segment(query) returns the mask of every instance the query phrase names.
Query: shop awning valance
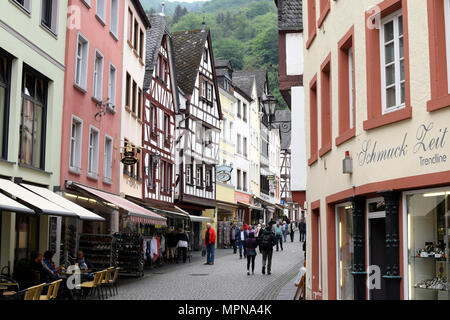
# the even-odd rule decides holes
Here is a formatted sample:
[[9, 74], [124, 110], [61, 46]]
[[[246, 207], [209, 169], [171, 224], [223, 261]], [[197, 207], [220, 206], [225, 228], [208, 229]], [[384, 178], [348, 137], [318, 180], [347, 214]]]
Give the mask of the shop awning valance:
[[111, 203], [116, 206], [128, 212], [128, 216], [136, 217], [131, 219], [131, 221], [136, 220], [140, 221], [133, 221], [138, 222], [156, 225], [165, 226], [167, 225], [167, 219], [157, 214], [134, 203], [126, 199], [116, 195], [98, 190], [78, 184], [73, 184], [77, 187], [107, 202]]
[[32, 214], [36, 213], [34, 211], [21, 204], [16, 201], [5, 195], [0, 193], [0, 209], [8, 211], [24, 213]]
[[96, 214], [65, 198], [45, 188], [26, 184], [21, 184], [21, 186], [62, 207], [73, 212], [77, 215], [79, 219], [83, 220], [98, 221], [105, 221], [104, 218]]
[[263, 211], [265, 210], [261, 207], [259, 207], [251, 205], [250, 206], [249, 205], [250, 209], [262, 211]]
[[199, 216], [189, 215], [190, 220], [193, 222], [209, 222], [212, 220], [210, 219], [212, 218]]
[[75, 213], [60, 206], [19, 185], [9, 180], [4, 179], [0, 179], [0, 189], [25, 203], [34, 209], [37, 213], [41, 213], [50, 215], [63, 216], [74, 217], [78, 217]]

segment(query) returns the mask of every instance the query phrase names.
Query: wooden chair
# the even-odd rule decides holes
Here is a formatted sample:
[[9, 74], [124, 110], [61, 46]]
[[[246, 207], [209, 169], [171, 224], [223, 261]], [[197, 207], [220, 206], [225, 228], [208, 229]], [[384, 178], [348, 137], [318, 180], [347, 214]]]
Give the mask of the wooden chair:
[[93, 281], [89, 281], [81, 283], [77, 288], [79, 288], [90, 291], [89, 292], [89, 294], [94, 294], [92, 293], [97, 290], [98, 298], [101, 299], [99, 287], [101, 286], [105, 272], [103, 271], [99, 271], [94, 274], [94, 277]]
[[46, 295], [41, 295], [39, 300], [52, 300], [56, 299], [62, 279], [50, 283], [50, 284]]
[[24, 300], [40, 300], [41, 292], [42, 294], [43, 288], [47, 285], [45, 283], [32, 287], [28, 288], [25, 294]]
[[117, 284], [118, 276], [120, 268], [116, 266], [114, 274], [112, 281], [110, 278], [109, 282], [109, 286], [114, 290], [112, 291], [116, 294], [118, 294], [118, 288]]
[[105, 274], [101, 284], [103, 288], [104, 286], [109, 292], [112, 296], [110, 283], [111, 279], [111, 274], [114, 269], [114, 267], [110, 267], [103, 271]]

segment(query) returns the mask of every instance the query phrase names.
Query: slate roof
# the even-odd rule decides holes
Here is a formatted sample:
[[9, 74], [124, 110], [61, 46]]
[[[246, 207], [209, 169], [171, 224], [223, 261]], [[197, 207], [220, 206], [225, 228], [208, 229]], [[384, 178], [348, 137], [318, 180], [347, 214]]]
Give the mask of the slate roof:
[[303, 0], [275, 0], [278, 7], [278, 27], [280, 31], [303, 31], [303, 19], [302, 15], [303, 11], [302, 8], [302, 4]]
[[164, 34], [170, 35], [167, 24], [166, 17], [162, 15], [158, 14], [148, 15], [152, 27], [149, 29], [147, 29], [146, 48], [146, 63], [145, 70], [146, 68], [144, 79], [143, 90], [146, 91], [150, 88], [153, 73], [155, 66], [157, 63], [158, 55], [161, 45]]
[[[291, 123], [287, 123], [285, 124], [272, 124], [275, 126], [280, 128], [281, 144], [281, 148], [282, 150], [286, 150], [290, 148], [291, 142]], [[291, 111], [289, 110], [277, 110], [275, 113], [275, 121], [291, 121]]]
[[209, 30], [200, 30], [194, 30], [175, 32], [172, 34], [173, 38], [175, 63], [176, 75], [178, 85], [185, 94], [191, 95], [193, 92], [205, 44], [208, 36]]
[[250, 71], [233, 71], [233, 84], [234, 84], [246, 92], [250, 97], [252, 93], [252, 88], [253, 82], [252, 78], [256, 78], [256, 84], [258, 96], [260, 98], [263, 96], [265, 84], [268, 80], [267, 71], [263, 70], [254, 70]]
[[221, 68], [227, 68], [232, 69], [232, 66], [230, 60], [215, 60], [215, 65], [216, 69]]

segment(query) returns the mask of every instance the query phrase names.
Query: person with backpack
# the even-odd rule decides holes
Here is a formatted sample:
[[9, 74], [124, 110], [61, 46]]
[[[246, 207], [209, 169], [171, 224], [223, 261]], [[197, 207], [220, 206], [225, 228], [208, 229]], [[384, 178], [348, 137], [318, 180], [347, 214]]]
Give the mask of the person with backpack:
[[282, 227], [280, 223], [278, 222], [275, 228], [276, 246], [276, 251], [279, 251], [279, 246], [281, 247], [281, 251], [283, 251], [283, 246], [282, 231]]
[[246, 251], [247, 255], [247, 275], [250, 275], [250, 263], [252, 266], [252, 273], [254, 276], [255, 260], [257, 254], [256, 249], [258, 245], [257, 241], [255, 237], [255, 233], [250, 231], [248, 239], [245, 242]]
[[277, 243], [275, 235], [272, 231], [272, 226], [270, 223], [265, 229], [261, 229], [258, 239], [258, 243], [260, 250], [262, 254], [262, 274], [265, 274], [266, 270], [266, 261], [267, 263], [267, 274], [269, 275], [271, 274], [271, 270], [273, 251], [273, 246]]

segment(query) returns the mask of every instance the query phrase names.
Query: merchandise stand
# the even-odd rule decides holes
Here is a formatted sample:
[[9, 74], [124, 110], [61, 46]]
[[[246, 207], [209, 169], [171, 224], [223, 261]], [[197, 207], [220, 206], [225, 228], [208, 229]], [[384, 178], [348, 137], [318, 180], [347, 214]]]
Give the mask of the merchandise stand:
[[79, 250], [83, 251], [83, 253], [87, 260], [93, 265], [95, 269], [102, 269], [107, 268], [113, 265], [112, 252], [112, 244], [113, 240], [112, 236], [108, 235], [82, 234], [80, 234], [78, 242], [79, 244]]
[[112, 237], [114, 237], [113, 244], [113, 250], [112, 252], [114, 264], [116, 267], [120, 267], [119, 275], [126, 276], [131, 276], [142, 277], [144, 274], [144, 266], [143, 237], [141, 234], [135, 233], [129, 233], [125, 234], [117, 233]]

